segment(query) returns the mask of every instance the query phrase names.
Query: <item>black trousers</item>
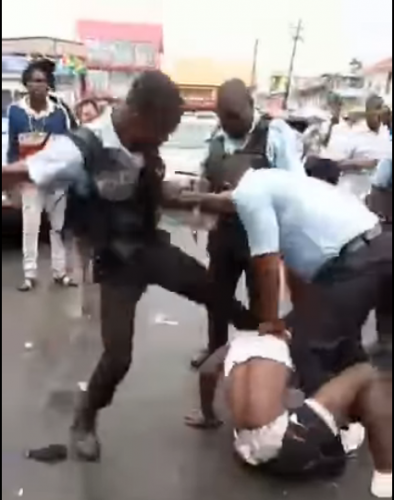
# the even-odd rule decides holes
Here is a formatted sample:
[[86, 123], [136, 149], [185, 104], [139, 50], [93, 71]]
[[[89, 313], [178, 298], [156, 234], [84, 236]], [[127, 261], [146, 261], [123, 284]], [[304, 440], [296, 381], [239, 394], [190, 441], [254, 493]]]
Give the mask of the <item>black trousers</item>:
[[292, 354], [302, 387], [307, 395], [313, 395], [331, 376], [356, 363], [367, 359], [362, 343], [361, 332], [370, 312], [376, 310], [378, 321], [379, 334], [386, 337], [392, 335], [392, 231], [386, 231], [356, 251], [345, 252], [338, 258], [329, 263], [319, 274], [313, 283], [313, 287], [302, 304], [295, 308], [292, 315], [293, 327]]
[[[228, 311], [234, 300], [238, 283], [244, 272], [246, 277], [246, 284], [250, 307], [257, 317], [259, 296], [257, 285], [252, 272], [249, 248], [246, 234], [240, 222], [235, 220], [230, 224], [220, 226], [209, 234], [208, 247], [208, 253], [210, 258], [209, 273], [216, 295], [220, 298], [208, 312], [208, 330], [209, 340], [208, 349], [212, 353], [228, 343]], [[254, 329], [258, 327], [257, 321]]]
[[[195, 259], [166, 240], [149, 243], [143, 248], [135, 262], [131, 263], [129, 267], [122, 270], [127, 278], [128, 284], [123, 280], [104, 281], [101, 285], [101, 331], [104, 351], [90, 381], [87, 393], [87, 404], [90, 410], [98, 410], [110, 404], [118, 384], [122, 381], [129, 369], [132, 361], [135, 313], [138, 302], [149, 285], [157, 285], [197, 303], [206, 306], [209, 311], [217, 308], [216, 302], [222, 300], [217, 296], [207, 269]], [[226, 321], [232, 322], [238, 329], [251, 330], [256, 328], [257, 321], [252, 314], [234, 299], [227, 308]]]

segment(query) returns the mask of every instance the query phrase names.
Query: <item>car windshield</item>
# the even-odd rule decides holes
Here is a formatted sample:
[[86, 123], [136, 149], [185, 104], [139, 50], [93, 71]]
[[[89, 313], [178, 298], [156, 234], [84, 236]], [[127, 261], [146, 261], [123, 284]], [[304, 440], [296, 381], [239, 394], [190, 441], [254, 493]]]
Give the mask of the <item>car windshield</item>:
[[200, 120], [186, 120], [181, 123], [178, 128], [165, 145], [167, 147], [179, 149], [200, 149], [206, 147], [206, 143], [211, 137], [216, 125], [215, 121], [202, 119]]

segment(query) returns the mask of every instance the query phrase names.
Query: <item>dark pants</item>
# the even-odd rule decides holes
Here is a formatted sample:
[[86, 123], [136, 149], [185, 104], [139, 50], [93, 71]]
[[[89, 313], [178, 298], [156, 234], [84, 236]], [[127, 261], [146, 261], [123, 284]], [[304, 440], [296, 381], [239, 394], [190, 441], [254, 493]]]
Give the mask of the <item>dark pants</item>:
[[[125, 269], [124, 274], [130, 277], [130, 283], [122, 286], [119, 281], [101, 283], [101, 329], [104, 351], [90, 382], [87, 395], [87, 404], [90, 410], [98, 410], [110, 404], [114, 395], [117, 385], [121, 382], [127, 373], [132, 361], [135, 313], [137, 304], [149, 285], [157, 285], [197, 303], [206, 306], [208, 310], [216, 307], [217, 297], [206, 268], [196, 260], [168, 242], [163, 241], [147, 245], [140, 254], [138, 258], [138, 269]], [[256, 329], [256, 319], [238, 302], [233, 299], [228, 306], [226, 320], [232, 322], [238, 329]], [[133, 275], [137, 276], [135, 281], [131, 280]]]
[[314, 394], [331, 376], [339, 373], [344, 369], [358, 362], [366, 360], [366, 355], [362, 346], [361, 332], [370, 312], [376, 309], [379, 328], [386, 328], [379, 335], [392, 335], [392, 233], [386, 231], [373, 240], [354, 251], [345, 252], [338, 258], [329, 263], [317, 276], [307, 297], [293, 312], [293, 329], [292, 354], [300, 379], [302, 387], [308, 395]]
[[[228, 311], [234, 299], [239, 281], [243, 273], [245, 273], [247, 290], [251, 309], [257, 316], [259, 295], [256, 283], [253, 276], [247, 237], [242, 227], [235, 223], [227, 227], [223, 226], [211, 232], [209, 236], [208, 251], [210, 259], [209, 272], [216, 296], [220, 298], [213, 308], [209, 309], [208, 316], [209, 351], [213, 353], [228, 342]], [[258, 327], [257, 321], [254, 328]]]
[[334, 185], [337, 185], [339, 181], [341, 173], [338, 163], [332, 160], [323, 158], [315, 157], [311, 157], [306, 160], [305, 168], [308, 176], [316, 178], [327, 182]]

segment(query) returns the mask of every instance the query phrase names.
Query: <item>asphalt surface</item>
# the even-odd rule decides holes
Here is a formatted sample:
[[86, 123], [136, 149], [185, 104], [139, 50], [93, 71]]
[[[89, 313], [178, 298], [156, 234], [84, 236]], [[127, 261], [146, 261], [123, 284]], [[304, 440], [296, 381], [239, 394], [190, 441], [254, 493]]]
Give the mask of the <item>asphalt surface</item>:
[[[84, 321], [78, 318], [78, 291], [54, 290], [51, 285], [47, 249], [43, 248], [41, 266], [41, 286], [33, 294], [21, 294], [14, 289], [20, 278], [20, 250], [14, 245], [3, 246], [2, 267], [3, 343], [2, 424], [3, 442], [2, 447], [3, 499], [54, 500], [242, 500], [316, 499], [323, 500], [369, 499], [370, 466], [365, 453], [350, 463], [346, 476], [339, 481], [300, 485], [278, 482], [244, 470], [233, 457], [231, 446], [231, 429], [225, 428], [216, 433], [203, 434], [184, 427], [183, 416], [196, 406], [197, 396], [196, 376], [187, 368], [191, 355], [204, 344], [206, 318], [203, 310], [173, 295], [154, 288], [144, 297], [138, 310], [134, 367], [119, 391], [112, 407], [103, 413], [100, 428], [104, 449], [102, 463], [94, 465], [79, 464], [70, 461], [52, 466], [34, 463], [23, 458], [27, 448], [67, 442], [67, 432], [71, 419], [73, 400], [79, 384], [85, 382], [101, 350], [96, 320]], [[175, 230], [175, 241], [204, 259], [203, 243], [197, 248], [188, 230]]]

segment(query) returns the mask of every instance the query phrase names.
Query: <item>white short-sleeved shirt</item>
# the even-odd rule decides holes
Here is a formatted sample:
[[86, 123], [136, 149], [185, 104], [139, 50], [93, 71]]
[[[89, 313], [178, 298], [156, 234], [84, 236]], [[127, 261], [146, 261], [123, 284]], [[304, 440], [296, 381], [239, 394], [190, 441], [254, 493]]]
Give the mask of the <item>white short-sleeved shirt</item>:
[[378, 223], [378, 219], [367, 207], [354, 197], [341, 191], [336, 187], [319, 180], [273, 169], [256, 171], [250, 170], [246, 173], [233, 194], [233, 199], [240, 217], [247, 231], [252, 256], [260, 256], [273, 253], [281, 253], [288, 267], [306, 280], [312, 280], [321, 267], [331, 259], [337, 257], [344, 246], [359, 235], [375, 227]]
[[372, 180], [372, 184], [376, 187], [386, 189], [392, 188], [392, 158], [388, 158], [381, 161], [379, 164]]
[[382, 160], [386, 158], [390, 155], [392, 148], [392, 143], [390, 133], [388, 129], [382, 125], [377, 133], [372, 131], [365, 122], [364, 123], [353, 128], [348, 141], [348, 148], [346, 152], [346, 159], [367, 160]]

